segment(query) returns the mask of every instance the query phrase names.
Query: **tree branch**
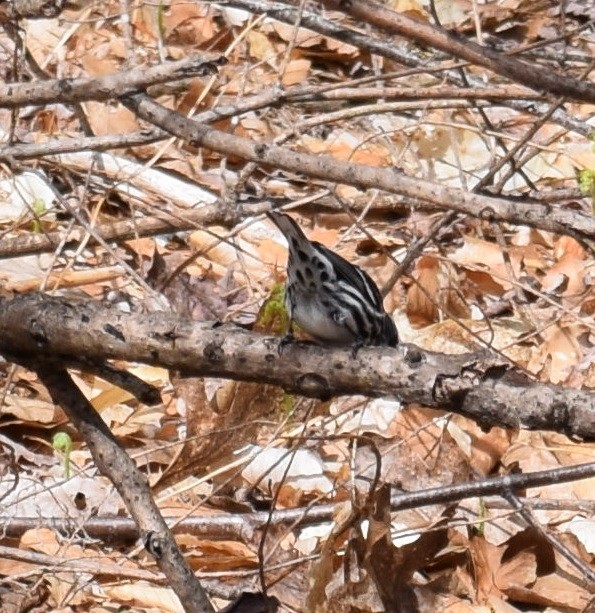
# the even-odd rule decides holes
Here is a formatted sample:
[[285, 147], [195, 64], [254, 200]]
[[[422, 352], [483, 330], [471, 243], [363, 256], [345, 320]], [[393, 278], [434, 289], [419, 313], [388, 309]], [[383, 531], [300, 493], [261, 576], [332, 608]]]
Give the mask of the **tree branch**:
[[220, 60], [209, 61], [202, 55], [194, 55], [182, 60], [150, 66], [144, 66], [99, 77], [67, 78], [21, 83], [0, 84], [0, 108], [16, 108], [21, 106], [63, 103], [73, 103], [91, 100], [107, 100], [142, 90], [152, 84], [169, 82], [194, 76], [203, 76], [217, 70]]
[[363, 22], [377, 27], [392, 35], [397, 34], [424, 46], [429, 46], [459, 58], [487, 68], [500, 75], [538, 91], [542, 91], [580, 101], [595, 103], [595, 84], [581, 80], [519, 60], [458, 36], [444, 29], [411, 18], [391, 10], [379, 3], [368, 0], [364, 2], [345, 2], [341, 0], [323, 0], [323, 4], [332, 10], [342, 11]]
[[454, 210], [480, 218], [526, 225], [561, 234], [567, 234], [581, 240], [592, 240], [595, 235], [595, 219], [589, 214], [540, 203], [527, 203], [470, 193], [426, 180], [410, 177], [392, 168], [381, 168], [341, 161], [329, 155], [311, 155], [229, 134], [194, 121], [157, 103], [145, 94], [137, 94], [123, 99], [122, 103], [140, 117], [197, 147], [205, 147], [212, 150], [288, 171], [361, 188], [376, 188], [415, 199], [420, 209], [424, 205], [449, 210]]
[[40, 294], [29, 294], [9, 300], [0, 299], [0, 352], [13, 361], [27, 361], [40, 354], [70, 362], [75, 359], [97, 362], [113, 359], [147, 363], [181, 371], [186, 375], [210, 376], [274, 384], [305, 396], [324, 398], [346, 394], [361, 394], [372, 397], [393, 396], [404, 402], [445, 409], [473, 418], [485, 427], [494, 426], [552, 430], [589, 439], [595, 438], [595, 406], [593, 393], [533, 382], [503, 362], [496, 362], [482, 354], [446, 355], [427, 352], [410, 345], [402, 345], [396, 349], [370, 348], [360, 350], [356, 360], [352, 358], [350, 349], [327, 348], [305, 343], [292, 344], [279, 353], [279, 338], [249, 332], [234, 325], [215, 322], [196, 322], [167, 313], [126, 314], [93, 302], [74, 303]]
[[147, 549], [151, 553], [184, 607], [185, 611], [200, 613], [213, 611], [207, 596], [198, 580], [184, 559], [170, 531], [152, 497], [146, 477], [138, 470], [134, 462], [120, 446], [105, 423], [72, 380], [65, 367], [54, 359], [48, 360], [48, 355], [45, 351], [43, 359], [34, 356], [22, 363], [36, 372], [40, 380], [47, 388], [54, 402], [60, 405], [86, 442], [99, 471], [112, 481], [134, 519]]

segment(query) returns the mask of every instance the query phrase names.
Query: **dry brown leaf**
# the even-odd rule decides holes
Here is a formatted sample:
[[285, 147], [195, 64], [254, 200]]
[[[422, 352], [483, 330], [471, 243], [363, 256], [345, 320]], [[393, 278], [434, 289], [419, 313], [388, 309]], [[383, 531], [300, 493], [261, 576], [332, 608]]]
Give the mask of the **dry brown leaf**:
[[485, 476], [489, 475], [500, 461], [501, 457], [510, 446], [512, 435], [511, 431], [508, 429], [493, 427], [487, 432], [483, 429], [474, 421], [458, 415], [453, 415], [451, 419], [453, 424], [458, 424], [461, 429], [470, 437], [469, 448], [470, 446], [470, 456], [469, 461], [474, 470], [480, 474]]
[[555, 384], [559, 384], [565, 381], [582, 358], [582, 351], [576, 340], [584, 329], [583, 325], [565, 326], [558, 324], [548, 328], [542, 332], [544, 341], [533, 354], [527, 368], [535, 374], [540, 374], [543, 379]]
[[116, 585], [108, 585], [103, 587], [107, 596], [118, 602], [124, 602], [129, 607], [148, 607], [163, 613], [183, 613], [184, 610], [181, 605], [179, 600], [171, 588], [153, 585], [146, 582], [139, 581], [132, 583], [119, 583]]
[[276, 21], [272, 21], [270, 25], [277, 35], [285, 42], [292, 42], [297, 47], [302, 47], [306, 48], [321, 44], [324, 39], [321, 35], [302, 27], [296, 28], [295, 26]]
[[465, 319], [470, 316], [470, 312], [462, 297], [462, 293], [455, 269], [451, 264], [433, 256], [423, 256], [418, 262], [414, 273], [417, 283], [412, 284], [407, 294], [407, 314], [412, 325], [424, 326], [435, 322], [445, 316]]
[[504, 552], [504, 548], [495, 546], [487, 542], [487, 540], [481, 536], [472, 536], [469, 540], [469, 552], [471, 556], [477, 589], [477, 594], [476, 599], [480, 604], [486, 602], [491, 595], [501, 598], [503, 594], [498, 588], [495, 583], [496, 574], [500, 565], [502, 556]]
[[306, 59], [301, 58], [292, 60], [288, 63], [282, 77], [282, 83], [284, 87], [290, 87], [290, 86], [306, 82], [309, 78], [311, 66], [311, 61]]
[[323, 140], [307, 135], [301, 137], [300, 142], [306, 151], [313, 153], [323, 153], [331, 155], [341, 160], [345, 160], [357, 163], [379, 166], [384, 166], [390, 164], [392, 154], [390, 150], [377, 142], [366, 142], [365, 135], [357, 135], [341, 130], [337, 130]]
[[[163, 13], [163, 22], [166, 40], [169, 45], [179, 45], [185, 47], [203, 46], [207, 47], [209, 42], [216, 36], [220, 29], [216, 22], [215, 15], [206, 6], [199, 3], [189, 3], [182, 0], [175, 0], [168, 4], [168, 10]], [[159, 18], [155, 14], [155, 23], [159, 23]]]
[[537, 563], [535, 551], [525, 550], [516, 555], [512, 558], [502, 563], [495, 574], [494, 581], [497, 588], [505, 593], [512, 588], [530, 586], [534, 583], [537, 577]]
[[270, 41], [269, 37], [255, 30], [251, 30], [247, 36], [249, 47], [250, 55], [258, 61], [273, 62], [276, 60], [278, 53]]
[[588, 605], [591, 600], [591, 595], [584, 589], [579, 586], [576, 581], [571, 581], [557, 574], [551, 574], [544, 576], [538, 576], [534, 584], [530, 587], [525, 588], [519, 587], [510, 587], [508, 591], [508, 597], [518, 602], [541, 606], [562, 608], [566, 611], [586, 611]]
[[89, 573], [80, 573], [74, 572], [57, 572], [45, 574], [44, 578], [48, 585], [49, 595], [49, 604], [53, 605], [51, 609], [57, 613], [66, 609], [64, 605], [68, 605], [68, 611], [72, 611], [74, 607], [89, 608], [90, 603], [95, 601], [92, 584], [90, 584], [93, 576]]
[[246, 545], [238, 541], [219, 540], [217, 541], [210, 540], [198, 539], [189, 551], [187, 551], [186, 556], [189, 562], [195, 570], [223, 571], [240, 568], [255, 568], [258, 564], [258, 555]]
[[52, 402], [45, 401], [39, 398], [28, 398], [12, 394], [7, 394], [4, 399], [4, 405], [2, 409], [4, 413], [8, 413], [25, 422], [34, 423], [51, 424], [63, 419], [64, 415], [63, 411], [55, 406]]

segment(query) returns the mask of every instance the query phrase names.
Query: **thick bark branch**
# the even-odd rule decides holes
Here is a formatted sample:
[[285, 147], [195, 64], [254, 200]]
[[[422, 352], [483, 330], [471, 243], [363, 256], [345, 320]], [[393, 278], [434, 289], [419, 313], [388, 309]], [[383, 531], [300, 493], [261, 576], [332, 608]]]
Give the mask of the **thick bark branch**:
[[[461, 86], [481, 87], [485, 84], [481, 80], [471, 75], [467, 76], [468, 84], [462, 81], [454, 65], [439, 67], [434, 64], [428, 65], [426, 56], [414, 49], [405, 49], [403, 45], [396, 44], [392, 37], [381, 38], [369, 35], [347, 27], [335, 19], [324, 19], [319, 12], [309, 11], [271, 0], [225, 0], [224, 5], [238, 8], [257, 14], [264, 14], [271, 18], [293, 26], [297, 23], [320, 34], [345, 43], [349, 43], [363, 51], [393, 60], [406, 66], [422, 68], [426, 67], [429, 74], [439, 68], [449, 82]], [[555, 122], [569, 130], [573, 130], [586, 137], [592, 132], [587, 122], [577, 120], [562, 109], [557, 109], [552, 117]], [[539, 116], [548, 111], [548, 105], [533, 102], [508, 100], [502, 104], [518, 111]]]
[[442, 28], [428, 24], [388, 9], [382, 4], [368, 0], [364, 2], [345, 2], [341, 0], [322, 0], [329, 9], [343, 11], [362, 22], [378, 27], [390, 35], [397, 34], [422, 45], [435, 48], [459, 58], [487, 68], [500, 75], [538, 91], [542, 91], [580, 101], [595, 103], [595, 84], [568, 76], [509, 56], [460, 37]]
[[448, 355], [425, 352], [413, 346], [403, 345], [396, 349], [382, 348], [362, 349], [354, 360], [349, 349], [327, 348], [304, 343], [289, 345], [279, 355], [279, 338], [249, 332], [234, 325], [212, 322], [196, 322], [167, 313], [127, 314], [91, 302], [77, 304], [39, 294], [30, 294], [10, 300], [0, 300], [0, 351], [9, 359], [21, 362], [41, 354], [71, 363], [74, 358], [99, 362], [114, 359], [142, 362], [179, 370], [188, 375], [209, 376], [274, 384], [306, 396], [328, 398], [334, 395], [361, 394], [372, 397], [393, 396], [405, 402], [446, 409], [473, 418], [483, 425], [553, 430], [590, 439], [595, 438], [595, 396], [591, 393], [533, 382], [519, 373], [478, 354]]
[[146, 547], [151, 553], [184, 607], [185, 611], [199, 613], [211, 612], [213, 609], [200, 583], [184, 559], [170, 531], [152, 497], [146, 477], [138, 470], [134, 462], [120, 446], [106, 424], [74, 383], [66, 370], [57, 360], [47, 360], [47, 353], [41, 360], [32, 355], [31, 360], [24, 360], [24, 364], [35, 371], [55, 402], [61, 406], [87, 443], [98, 469], [112, 481], [135, 521]]
[[15, 108], [27, 105], [37, 105], [57, 103], [73, 103], [90, 100], [106, 100], [136, 92], [153, 84], [169, 82], [194, 76], [202, 76], [216, 69], [218, 60], [211, 62], [203, 56], [195, 55], [182, 60], [150, 66], [144, 66], [99, 77], [66, 78], [26, 83], [16, 83], [0, 84], [0, 108]]
[[447, 210], [452, 210], [497, 222], [501, 221], [526, 225], [557, 233], [570, 235], [578, 239], [592, 240], [595, 235], [595, 218], [583, 211], [572, 211], [559, 207], [537, 203], [526, 204], [522, 202], [470, 193], [435, 182], [410, 177], [392, 168], [381, 168], [341, 161], [329, 155], [313, 155], [292, 151], [287, 148], [264, 143], [226, 133], [194, 121], [157, 103], [144, 93], [122, 98], [122, 103], [140, 117], [197, 147], [205, 147], [211, 150], [289, 171], [293, 173], [300, 172], [307, 176], [363, 188], [376, 188], [415, 199], [421, 206], [425, 203]]

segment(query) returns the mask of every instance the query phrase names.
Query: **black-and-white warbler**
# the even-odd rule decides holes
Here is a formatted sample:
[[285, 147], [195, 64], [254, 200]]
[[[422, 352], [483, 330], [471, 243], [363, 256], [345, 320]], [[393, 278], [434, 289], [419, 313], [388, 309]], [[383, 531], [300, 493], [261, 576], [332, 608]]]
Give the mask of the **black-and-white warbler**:
[[377, 286], [366, 272], [349, 262], [320, 243], [308, 240], [296, 222], [287, 215], [277, 212], [268, 212], [268, 216], [284, 235], [288, 243], [287, 281], [285, 295], [285, 303], [290, 319], [289, 341], [291, 337], [291, 322], [296, 322], [302, 329], [319, 342], [334, 345], [354, 347], [354, 353], [361, 346], [397, 346], [398, 334], [394, 322], [384, 309], [381, 296]]

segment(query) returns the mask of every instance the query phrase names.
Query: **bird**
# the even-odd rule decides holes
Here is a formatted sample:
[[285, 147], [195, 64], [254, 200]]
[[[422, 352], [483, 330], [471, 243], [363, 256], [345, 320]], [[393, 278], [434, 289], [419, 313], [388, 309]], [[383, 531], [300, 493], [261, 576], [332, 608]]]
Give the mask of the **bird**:
[[360, 348], [366, 346], [381, 346], [396, 347], [399, 340], [397, 328], [393, 320], [383, 307], [382, 297], [376, 284], [368, 274], [319, 242], [309, 240], [293, 218], [277, 211], [268, 211], [267, 215], [285, 237], [288, 243], [287, 279], [285, 291], [285, 304], [289, 317], [288, 331], [281, 343], [286, 344], [293, 340], [292, 321], [320, 344], [332, 346], [351, 346], [354, 358]]

